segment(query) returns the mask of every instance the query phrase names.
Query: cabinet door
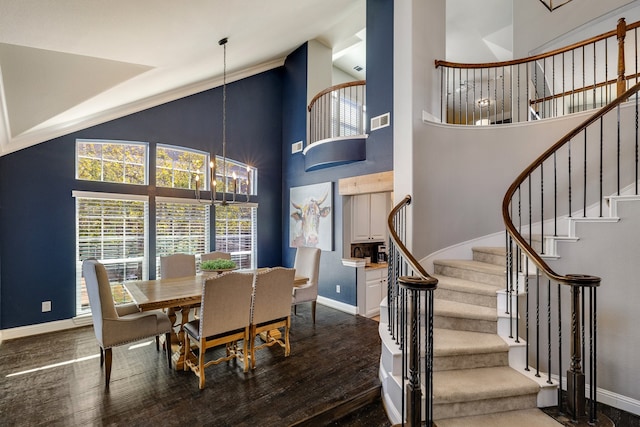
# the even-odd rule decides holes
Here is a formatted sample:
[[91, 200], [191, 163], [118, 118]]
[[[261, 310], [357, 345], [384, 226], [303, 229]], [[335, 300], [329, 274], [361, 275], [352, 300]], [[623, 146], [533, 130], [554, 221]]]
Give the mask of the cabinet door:
[[374, 270], [366, 271], [366, 294], [365, 317], [371, 317], [379, 314], [379, 310], [381, 299], [380, 297], [381, 293], [381, 271], [385, 271], [382, 269], [378, 269]]
[[387, 228], [387, 215], [388, 217], [387, 201], [388, 193], [372, 193], [370, 199], [370, 228], [369, 235], [372, 240], [380, 240], [385, 241], [387, 233], [386, 226]]
[[352, 241], [355, 242], [368, 241], [370, 236], [369, 230], [370, 218], [370, 199], [369, 194], [353, 195], [352, 202], [352, 221], [351, 225], [352, 237]]

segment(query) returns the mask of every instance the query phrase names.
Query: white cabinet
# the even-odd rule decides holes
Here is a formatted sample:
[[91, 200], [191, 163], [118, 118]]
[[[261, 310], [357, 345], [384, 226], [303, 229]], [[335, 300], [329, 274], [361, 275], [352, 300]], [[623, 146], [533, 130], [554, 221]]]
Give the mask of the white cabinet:
[[387, 268], [377, 268], [375, 269], [365, 269], [365, 295], [364, 299], [365, 303], [364, 311], [363, 315], [367, 317], [372, 317], [379, 314], [380, 304], [386, 295], [387, 291]]
[[352, 236], [351, 242], [386, 241], [386, 227], [388, 212], [388, 193], [372, 193], [353, 196], [352, 203], [352, 218], [351, 225]]

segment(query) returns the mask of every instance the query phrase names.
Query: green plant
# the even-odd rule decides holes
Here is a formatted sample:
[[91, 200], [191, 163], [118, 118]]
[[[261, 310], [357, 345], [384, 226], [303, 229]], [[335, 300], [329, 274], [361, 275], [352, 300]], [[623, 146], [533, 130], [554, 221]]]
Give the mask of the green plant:
[[214, 270], [231, 269], [236, 268], [236, 264], [232, 261], [227, 259], [216, 259], [212, 260], [203, 261], [200, 266], [201, 270]]

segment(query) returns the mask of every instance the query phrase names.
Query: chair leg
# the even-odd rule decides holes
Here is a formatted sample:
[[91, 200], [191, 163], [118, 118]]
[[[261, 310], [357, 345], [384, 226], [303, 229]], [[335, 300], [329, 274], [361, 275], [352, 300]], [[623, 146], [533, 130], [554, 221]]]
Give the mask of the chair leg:
[[112, 349], [110, 348], [106, 348], [108, 349], [104, 349], [105, 361], [105, 387], [109, 389], [111, 371], [112, 361]]
[[[198, 358], [199, 370], [199, 388], [200, 390], [204, 389], [205, 383], [205, 369], [204, 365], [205, 359], [205, 340], [201, 338]], [[185, 365], [186, 367], [186, 362]]]
[[159, 351], [159, 336], [156, 336], [155, 339], [156, 346], [156, 350]]
[[297, 315], [297, 309], [296, 311], [297, 305], [294, 305], [293, 307], [294, 315]]
[[311, 302], [312, 308], [312, 317], [313, 323], [315, 326], [316, 320], [316, 300], [315, 300]]
[[104, 350], [101, 346], [100, 348], [100, 366], [101, 368], [104, 364]]
[[170, 343], [171, 337], [171, 333], [169, 332], [165, 334], [165, 349], [167, 354], [168, 368], [171, 369], [172, 367], [172, 351]]

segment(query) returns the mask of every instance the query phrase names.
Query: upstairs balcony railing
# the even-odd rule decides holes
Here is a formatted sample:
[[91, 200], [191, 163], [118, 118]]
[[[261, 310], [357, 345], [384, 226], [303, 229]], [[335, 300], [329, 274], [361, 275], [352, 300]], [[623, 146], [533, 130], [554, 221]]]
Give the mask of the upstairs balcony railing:
[[434, 65], [441, 70], [440, 115], [442, 122], [465, 125], [485, 125], [528, 121], [561, 116], [580, 111], [599, 108], [607, 104], [639, 80], [638, 22], [628, 25], [621, 17], [616, 29], [569, 46], [522, 59], [500, 62], [477, 64], [466, 64], [437, 60]]
[[324, 140], [363, 135], [366, 130], [365, 120], [366, 100], [366, 81], [354, 81], [330, 87], [320, 92], [313, 98], [308, 107], [309, 115], [309, 145]]
[[407, 235], [406, 210], [411, 201], [411, 196], [406, 196], [391, 212], [388, 219], [389, 239], [388, 282], [387, 298], [388, 304], [389, 333], [399, 346], [402, 353], [402, 401], [401, 409], [402, 425], [417, 426], [431, 426], [433, 421], [433, 339], [434, 291], [437, 287], [438, 280], [430, 276], [405, 246]]

